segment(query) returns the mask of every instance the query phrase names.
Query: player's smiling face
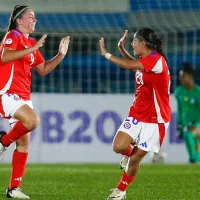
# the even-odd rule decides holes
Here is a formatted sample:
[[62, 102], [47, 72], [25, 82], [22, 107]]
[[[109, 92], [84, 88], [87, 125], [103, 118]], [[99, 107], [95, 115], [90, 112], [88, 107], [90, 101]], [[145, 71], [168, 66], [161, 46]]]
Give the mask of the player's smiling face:
[[18, 22], [27, 32], [29, 34], [35, 31], [35, 25], [37, 21], [35, 17], [35, 13], [34, 12], [31, 8], [27, 8], [24, 13], [23, 12], [22, 18], [20, 18]]
[[139, 40], [136, 36], [136, 33], [133, 38], [133, 40], [131, 44], [133, 49], [134, 55], [137, 56], [141, 56], [143, 49], [144, 46], [143, 45], [144, 42]]

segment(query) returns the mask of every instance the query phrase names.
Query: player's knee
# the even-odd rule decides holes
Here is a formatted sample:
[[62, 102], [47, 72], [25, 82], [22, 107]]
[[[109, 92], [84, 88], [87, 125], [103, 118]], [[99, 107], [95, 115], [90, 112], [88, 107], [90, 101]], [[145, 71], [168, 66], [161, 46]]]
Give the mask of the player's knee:
[[128, 149], [128, 147], [122, 143], [114, 142], [113, 145], [113, 150], [117, 153], [122, 153], [127, 151]]
[[38, 116], [33, 118], [29, 120], [28, 120], [27, 124], [26, 124], [28, 129], [31, 131], [33, 130], [39, 125], [40, 121]]

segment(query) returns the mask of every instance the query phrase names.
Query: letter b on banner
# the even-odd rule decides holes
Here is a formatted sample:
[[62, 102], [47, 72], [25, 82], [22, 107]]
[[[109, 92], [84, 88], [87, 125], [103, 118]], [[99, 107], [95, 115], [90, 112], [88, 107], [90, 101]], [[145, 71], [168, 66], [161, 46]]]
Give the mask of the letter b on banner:
[[43, 127], [42, 126], [43, 135], [42, 133], [43, 138], [43, 142], [50, 143], [58, 143], [63, 141], [65, 134], [63, 130], [62, 131], [62, 126], [64, 122], [64, 119], [61, 113], [60, 112], [56, 112], [50, 111], [48, 112], [46, 112], [42, 113]]

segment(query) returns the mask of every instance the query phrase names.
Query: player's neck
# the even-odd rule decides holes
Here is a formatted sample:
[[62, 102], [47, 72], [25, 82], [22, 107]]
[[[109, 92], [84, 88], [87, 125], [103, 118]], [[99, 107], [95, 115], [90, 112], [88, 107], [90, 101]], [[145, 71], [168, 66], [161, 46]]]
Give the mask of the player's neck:
[[194, 86], [194, 83], [192, 83], [187, 85], [184, 87], [188, 90], [193, 90]]
[[24, 36], [24, 37], [28, 38], [29, 37], [29, 33], [26, 33], [28, 32], [24, 29], [20, 27], [18, 27], [18, 31], [20, 31]]
[[141, 55], [141, 57], [145, 57], [149, 55], [154, 52], [154, 50], [148, 49], [146, 49]]

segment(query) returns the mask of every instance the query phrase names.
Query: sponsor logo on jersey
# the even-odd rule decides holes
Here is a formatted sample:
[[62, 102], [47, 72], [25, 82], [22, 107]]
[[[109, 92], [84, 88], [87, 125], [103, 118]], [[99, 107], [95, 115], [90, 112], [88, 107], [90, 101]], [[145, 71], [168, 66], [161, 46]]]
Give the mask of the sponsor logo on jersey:
[[12, 43], [12, 39], [10, 38], [8, 38], [5, 43], [6, 44], [11, 44]]
[[15, 94], [12, 96], [14, 96], [14, 100], [18, 101], [22, 99], [17, 95]]

